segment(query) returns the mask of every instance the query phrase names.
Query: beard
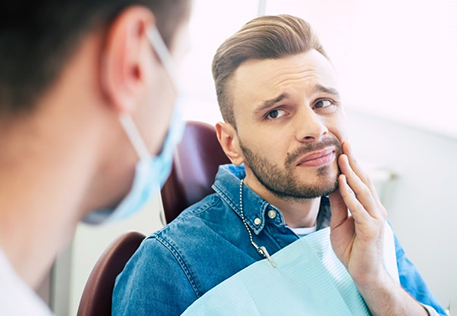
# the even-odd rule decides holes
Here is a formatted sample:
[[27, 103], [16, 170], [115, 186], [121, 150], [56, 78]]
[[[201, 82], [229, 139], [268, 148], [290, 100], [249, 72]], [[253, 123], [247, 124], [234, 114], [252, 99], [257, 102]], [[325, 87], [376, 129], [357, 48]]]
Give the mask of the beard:
[[262, 185], [275, 195], [283, 199], [312, 199], [328, 195], [338, 189], [338, 177], [340, 173], [338, 167], [336, 173], [333, 169], [333, 165], [327, 165], [320, 167], [316, 170], [317, 176], [317, 180], [313, 183], [303, 184], [303, 179], [301, 179], [294, 174], [295, 168], [294, 162], [300, 157], [307, 153], [325, 148], [331, 146], [336, 147], [335, 155], [336, 160], [342, 152], [341, 144], [335, 136], [329, 136], [319, 143], [306, 144], [300, 147], [292, 153], [288, 155], [284, 164], [284, 168], [281, 168], [267, 159], [253, 152], [242, 143], [240, 138], [239, 143], [245, 158], [245, 163], [252, 171], [255, 176]]

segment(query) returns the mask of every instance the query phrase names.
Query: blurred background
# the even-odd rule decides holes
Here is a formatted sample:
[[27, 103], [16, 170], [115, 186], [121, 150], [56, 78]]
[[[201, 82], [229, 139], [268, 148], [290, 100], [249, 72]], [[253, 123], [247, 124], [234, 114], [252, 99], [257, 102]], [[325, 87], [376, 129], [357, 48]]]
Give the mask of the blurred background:
[[[183, 64], [181, 77], [186, 99], [185, 119], [201, 121], [213, 124], [221, 120], [211, 74], [211, 62], [217, 47], [245, 23], [258, 15], [287, 13], [304, 18], [315, 28], [338, 73], [353, 147], [371, 174], [389, 214], [389, 219], [408, 256], [416, 265], [433, 292], [445, 308], [450, 308], [451, 314], [457, 315], [457, 101], [455, 94], [457, 89], [457, 0], [318, 0], [234, 0], [228, 1], [194, 0], [190, 31], [193, 49]], [[161, 202], [159, 197], [128, 222], [101, 228], [92, 228], [81, 224], [78, 228], [72, 245], [59, 257], [50, 277], [43, 286], [42, 295], [47, 298], [57, 315], [76, 315], [80, 297], [88, 276], [99, 256], [111, 241], [125, 231], [136, 230], [148, 235], [161, 227], [159, 216]]]

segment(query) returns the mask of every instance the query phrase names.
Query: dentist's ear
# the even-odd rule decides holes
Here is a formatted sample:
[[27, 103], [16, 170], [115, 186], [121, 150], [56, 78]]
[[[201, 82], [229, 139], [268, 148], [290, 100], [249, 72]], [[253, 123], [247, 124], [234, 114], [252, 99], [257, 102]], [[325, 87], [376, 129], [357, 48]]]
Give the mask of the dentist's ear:
[[109, 105], [117, 112], [130, 113], [135, 110], [135, 106], [147, 91], [148, 81], [152, 76], [155, 55], [151, 50], [147, 36], [147, 30], [151, 28], [155, 23], [155, 19], [153, 13], [145, 7], [137, 6], [133, 6], [123, 11], [115, 20], [107, 30], [106, 41], [101, 54], [101, 60], [100, 75], [101, 87]]
[[244, 157], [242, 153], [241, 148], [239, 145], [239, 141], [238, 136], [235, 129], [231, 124], [227, 123], [218, 122], [215, 127], [216, 128], [217, 136], [219, 142], [226, 155], [230, 160], [233, 164], [238, 165], [242, 164], [244, 161]]

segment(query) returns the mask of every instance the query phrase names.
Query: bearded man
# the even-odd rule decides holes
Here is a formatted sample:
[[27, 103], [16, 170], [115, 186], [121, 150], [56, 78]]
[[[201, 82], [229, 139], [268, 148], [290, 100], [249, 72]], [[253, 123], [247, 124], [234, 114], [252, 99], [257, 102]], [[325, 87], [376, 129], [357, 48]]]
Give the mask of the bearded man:
[[[429, 291], [416, 269], [405, 256], [402, 247], [395, 238], [396, 268], [399, 282], [395, 282], [384, 266], [382, 242], [387, 215], [377, 196], [375, 189], [354, 158], [347, 139], [344, 113], [335, 72], [319, 40], [304, 20], [290, 16], [262, 16], [248, 23], [220, 46], [213, 60], [213, 71], [218, 99], [224, 121], [215, 125], [219, 142], [233, 165], [220, 166], [213, 188], [216, 192], [188, 209], [169, 225], [146, 239], [118, 279], [113, 298], [114, 305], [113, 312], [118, 315], [179, 315], [212, 289], [263, 259], [275, 266], [274, 254], [302, 239], [329, 227], [331, 246], [335, 255], [346, 270], [351, 282], [371, 313], [383, 315], [423, 315], [446, 313]], [[277, 293], [275, 304], [287, 314], [286, 304]], [[270, 293], [276, 291], [274, 285], [261, 289]], [[214, 309], [203, 314], [219, 314], [225, 311]], [[259, 289], [268, 276], [256, 280]], [[323, 309], [312, 313], [326, 315]]]

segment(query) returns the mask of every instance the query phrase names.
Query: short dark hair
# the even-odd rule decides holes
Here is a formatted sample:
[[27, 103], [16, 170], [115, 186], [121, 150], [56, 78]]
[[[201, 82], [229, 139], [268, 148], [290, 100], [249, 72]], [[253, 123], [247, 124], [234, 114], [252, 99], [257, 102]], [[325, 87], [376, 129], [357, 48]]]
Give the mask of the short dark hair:
[[276, 59], [301, 53], [314, 49], [318, 51], [328, 59], [328, 58], [317, 36], [307, 22], [300, 18], [287, 15], [279, 15], [277, 16], [264, 16], [256, 18], [247, 23], [236, 33], [225, 41], [218, 49], [214, 57], [212, 65], [212, 71], [215, 84], [218, 102], [220, 107], [221, 113], [225, 121], [231, 124], [236, 128], [236, 124], [233, 111], [233, 99], [230, 94], [230, 80], [237, 69], [243, 62], [252, 59]]
[[165, 43], [169, 46], [178, 27], [188, 17], [190, 10], [190, 0], [36, 0], [32, 1], [20, 0], [0, 0], [0, 115], [13, 115], [33, 110], [38, 98], [57, 80], [66, 63], [72, 56], [84, 35], [95, 28], [109, 25], [119, 13], [129, 6], [136, 5], [141, 5], [149, 8], [154, 12], [158, 29], [164, 39]]

